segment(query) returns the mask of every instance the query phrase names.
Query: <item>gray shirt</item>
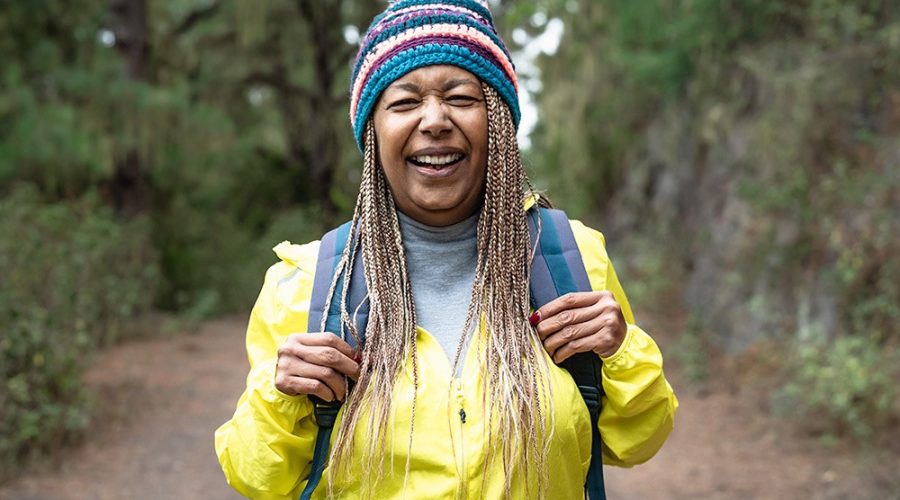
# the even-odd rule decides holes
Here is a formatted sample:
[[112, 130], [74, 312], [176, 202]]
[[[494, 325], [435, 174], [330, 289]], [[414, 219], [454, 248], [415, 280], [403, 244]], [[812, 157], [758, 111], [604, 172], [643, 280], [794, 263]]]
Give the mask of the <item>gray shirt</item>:
[[[478, 213], [454, 225], [443, 227], [430, 227], [398, 212], [399, 221], [416, 310], [417, 323], [434, 337], [443, 348], [451, 364], [461, 337], [471, 296], [477, 262], [477, 231]], [[458, 369], [461, 369], [463, 353]]]

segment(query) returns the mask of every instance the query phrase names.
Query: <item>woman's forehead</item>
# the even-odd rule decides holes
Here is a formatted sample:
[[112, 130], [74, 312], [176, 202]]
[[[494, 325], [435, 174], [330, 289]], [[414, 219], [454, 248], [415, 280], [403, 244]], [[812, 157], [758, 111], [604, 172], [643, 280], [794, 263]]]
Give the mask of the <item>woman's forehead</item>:
[[399, 78], [390, 85], [387, 90], [398, 90], [415, 91], [428, 89], [446, 91], [456, 87], [469, 85], [480, 88], [480, 81], [475, 75], [464, 69], [451, 65], [434, 65], [416, 69]]

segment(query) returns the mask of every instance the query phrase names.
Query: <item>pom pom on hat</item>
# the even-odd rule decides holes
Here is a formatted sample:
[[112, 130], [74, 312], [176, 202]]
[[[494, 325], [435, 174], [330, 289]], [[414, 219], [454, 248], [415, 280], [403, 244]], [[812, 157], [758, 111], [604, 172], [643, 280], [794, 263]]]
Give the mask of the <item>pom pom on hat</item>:
[[458, 66], [470, 72], [495, 89], [511, 110], [514, 122], [518, 126], [520, 115], [518, 99], [518, 83], [510, 54], [497, 32], [486, 0], [392, 0], [384, 12], [376, 16], [362, 40], [351, 78], [351, 94], [350, 120], [358, 146], [362, 150], [365, 124], [372, 112], [373, 107], [383, 90], [406, 73], [425, 66], [445, 64]]

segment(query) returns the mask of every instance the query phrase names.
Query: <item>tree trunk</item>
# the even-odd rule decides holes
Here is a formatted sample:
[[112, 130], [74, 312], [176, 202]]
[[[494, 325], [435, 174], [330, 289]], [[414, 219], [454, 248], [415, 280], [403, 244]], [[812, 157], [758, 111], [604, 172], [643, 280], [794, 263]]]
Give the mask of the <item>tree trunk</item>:
[[[147, 15], [146, 0], [110, 0], [110, 29], [115, 37], [115, 47], [124, 60], [126, 76], [130, 80], [137, 82], [149, 81], [150, 37]], [[116, 162], [113, 176], [109, 183], [109, 193], [114, 206], [118, 212], [133, 216], [147, 211], [151, 205], [153, 192], [149, 173], [145, 160], [135, 148], [124, 152]]]
[[335, 48], [345, 45], [341, 35], [342, 23], [336, 23], [334, 19], [341, 19], [340, 2], [332, 1], [325, 2], [306, 0], [298, 0], [297, 6], [308, 26], [309, 42], [313, 55], [313, 62], [315, 70], [309, 98], [306, 103], [310, 106], [309, 122], [302, 138], [306, 170], [305, 183], [312, 188], [311, 194], [322, 208], [326, 217], [332, 216], [336, 210], [331, 194], [335, 170], [340, 160], [339, 141], [334, 117], [335, 93], [335, 73], [334, 54]]

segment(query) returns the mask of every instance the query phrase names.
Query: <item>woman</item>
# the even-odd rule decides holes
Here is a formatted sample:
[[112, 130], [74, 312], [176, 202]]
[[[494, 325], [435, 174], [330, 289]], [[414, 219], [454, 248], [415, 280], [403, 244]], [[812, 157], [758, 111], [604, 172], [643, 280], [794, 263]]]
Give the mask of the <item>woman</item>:
[[[297, 498], [307, 485], [317, 431], [313, 400], [342, 401], [321, 486], [312, 493], [315, 498], [485, 498], [581, 497], [591, 455], [592, 422], [571, 376], [557, 365], [576, 353], [593, 353], [602, 359], [603, 408], [597, 424], [603, 437], [603, 461], [624, 467], [648, 460], [661, 446], [672, 427], [677, 401], [663, 374], [661, 354], [652, 339], [635, 325], [628, 303], [605, 252], [602, 235], [573, 220], [570, 225], [593, 291], [567, 294], [531, 312], [528, 281], [533, 248], [526, 213], [539, 199], [530, 193], [515, 138], [519, 115], [516, 76], [507, 50], [496, 33], [485, 0], [401, 0], [392, 3], [370, 26], [358, 54], [351, 85], [351, 122], [364, 159], [361, 188], [352, 223], [352, 238], [335, 270], [329, 301], [340, 301], [346, 332], [324, 332], [320, 325], [307, 323], [320, 242], [303, 245], [280, 244], [274, 249], [281, 261], [270, 268], [250, 319], [246, 344], [252, 369], [233, 418], [216, 432], [216, 450], [230, 485], [251, 498]], [[354, 311], [335, 290], [338, 277], [349, 278], [357, 258], [362, 260], [369, 309], [364, 343], [355, 350], [347, 340], [355, 338]]]

